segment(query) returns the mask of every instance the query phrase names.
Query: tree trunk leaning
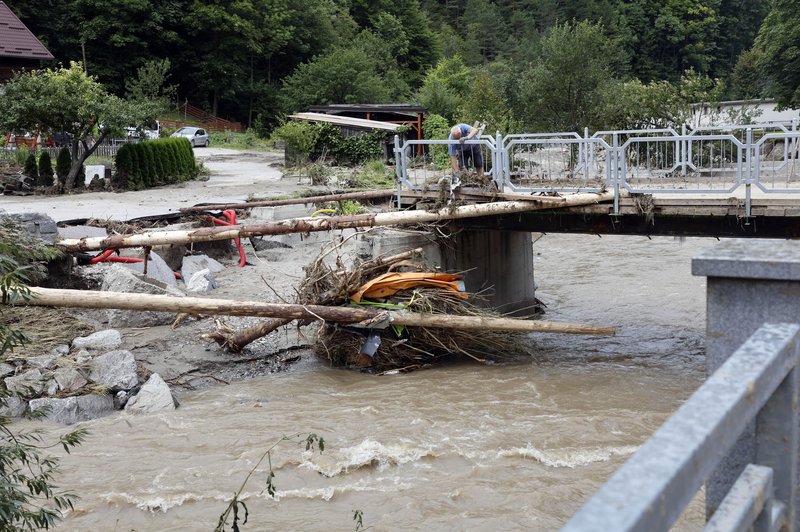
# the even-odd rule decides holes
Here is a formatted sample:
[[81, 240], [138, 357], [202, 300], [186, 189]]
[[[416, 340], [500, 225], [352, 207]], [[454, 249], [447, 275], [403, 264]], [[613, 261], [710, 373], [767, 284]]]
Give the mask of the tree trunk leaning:
[[524, 201], [497, 202], [440, 209], [436, 211], [423, 211], [419, 210], [319, 218], [303, 218], [256, 224], [221, 227], [208, 227], [191, 230], [154, 232], [130, 235], [112, 235], [107, 237], [59, 240], [54, 244], [64, 251], [73, 252], [198, 242], [294, 233], [303, 233], [341, 229], [414, 224], [506, 214], [592, 204], [613, 199], [613, 192], [598, 193], [584, 193], [565, 196], [561, 202], [545, 201], [534, 198]]
[[[199, 314], [249, 316], [259, 316], [275, 318], [321, 320], [342, 323], [354, 323], [380, 318], [385, 311], [369, 309], [333, 306], [268, 303], [253, 301], [243, 301], [220, 299], [111, 292], [31, 287], [30, 291], [34, 299], [19, 304], [42, 306], [172, 312], [185, 312]], [[421, 327], [454, 328], [472, 330], [499, 330], [607, 336], [614, 336], [615, 327], [507, 318], [491, 318], [464, 316], [438, 315], [403, 312], [388, 312], [393, 324]]]

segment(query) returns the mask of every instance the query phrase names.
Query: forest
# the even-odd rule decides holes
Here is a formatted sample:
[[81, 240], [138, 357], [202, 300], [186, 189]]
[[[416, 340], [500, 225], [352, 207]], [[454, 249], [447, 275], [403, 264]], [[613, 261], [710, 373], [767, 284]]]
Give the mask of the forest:
[[84, 60], [89, 74], [118, 96], [125, 96], [134, 78], [159, 85], [158, 90], [172, 102], [185, 101], [268, 134], [287, 114], [315, 104], [408, 102], [420, 104], [449, 121], [484, 120], [490, 129], [544, 131], [656, 126], [681, 123], [691, 102], [764, 97], [776, 98], [781, 106], [800, 107], [800, 13], [793, 0], [149, 0], [15, 0], [10, 7], [56, 57], [54, 65]]

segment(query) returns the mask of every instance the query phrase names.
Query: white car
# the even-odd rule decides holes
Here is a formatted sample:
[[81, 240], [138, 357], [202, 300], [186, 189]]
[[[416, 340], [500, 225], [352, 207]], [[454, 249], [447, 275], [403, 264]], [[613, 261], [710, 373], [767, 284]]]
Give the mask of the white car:
[[169, 136], [175, 138], [183, 137], [189, 140], [193, 147], [199, 146], [208, 147], [210, 143], [209, 135], [204, 129], [196, 127], [182, 127]]

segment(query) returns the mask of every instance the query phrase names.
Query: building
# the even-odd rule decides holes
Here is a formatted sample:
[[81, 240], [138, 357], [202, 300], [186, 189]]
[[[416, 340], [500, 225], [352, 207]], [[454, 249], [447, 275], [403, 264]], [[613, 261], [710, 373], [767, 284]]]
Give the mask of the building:
[[0, 0], [0, 84], [10, 80], [15, 71], [26, 69], [36, 69], [40, 67], [43, 60], [54, 60], [53, 56], [20, 20], [4, 2]]

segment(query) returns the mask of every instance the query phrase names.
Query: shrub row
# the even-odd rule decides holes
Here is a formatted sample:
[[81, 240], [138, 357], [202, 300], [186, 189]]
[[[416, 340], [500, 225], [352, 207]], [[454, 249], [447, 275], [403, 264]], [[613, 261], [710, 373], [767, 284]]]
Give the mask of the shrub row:
[[192, 148], [188, 140], [184, 138], [167, 138], [126, 144], [118, 150], [115, 160], [116, 172], [114, 178], [114, 187], [132, 190], [139, 190], [150, 187], [192, 179], [197, 176], [197, 169]]

